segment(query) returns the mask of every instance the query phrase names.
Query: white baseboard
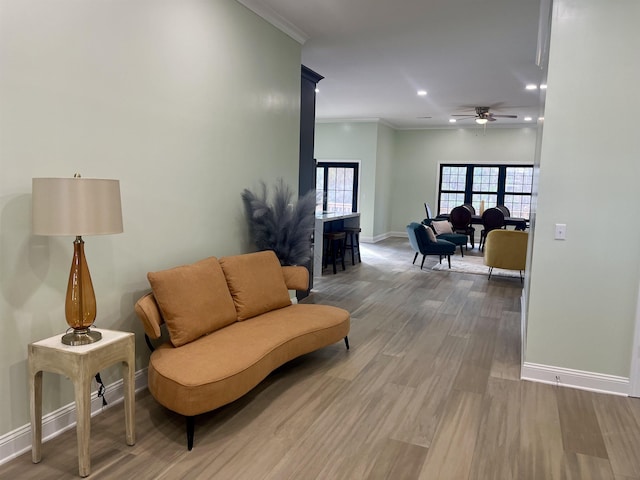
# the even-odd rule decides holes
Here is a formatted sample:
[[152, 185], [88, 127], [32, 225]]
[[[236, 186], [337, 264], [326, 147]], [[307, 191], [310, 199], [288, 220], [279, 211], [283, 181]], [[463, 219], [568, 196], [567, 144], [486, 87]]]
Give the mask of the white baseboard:
[[601, 393], [628, 396], [630, 391], [630, 383], [629, 378], [564, 368], [525, 362], [522, 367], [521, 375], [521, 379], [584, 390]]
[[[27, 424], [0, 437], [0, 465], [5, 463], [23, 454], [31, 449], [31, 425]], [[76, 423], [76, 414], [75, 401], [44, 416], [42, 422], [42, 434], [43, 442], [60, 434], [74, 427]], [[121, 403], [124, 399], [123, 380], [121, 379], [106, 387], [105, 397], [108, 402], [106, 407], [102, 407], [102, 399], [97, 397], [97, 391], [92, 393], [91, 400], [91, 412], [92, 416]], [[135, 372], [135, 391], [137, 392], [147, 387], [147, 368]]]
[[367, 236], [360, 236], [360, 241], [363, 243], [377, 243], [391, 237], [401, 237], [408, 238], [407, 232], [401, 233], [403, 232], [388, 232], [383, 234], [377, 235], [373, 237]]

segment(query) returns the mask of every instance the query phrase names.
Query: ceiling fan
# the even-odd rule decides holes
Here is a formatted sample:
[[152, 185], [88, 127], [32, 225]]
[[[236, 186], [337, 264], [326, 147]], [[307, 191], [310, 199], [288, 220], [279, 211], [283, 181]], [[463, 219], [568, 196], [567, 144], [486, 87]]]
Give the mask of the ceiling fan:
[[517, 115], [503, 115], [499, 114], [497, 115], [490, 112], [490, 107], [474, 107], [476, 114], [455, 114], [450, 116], [455, 117], [467, 117], [460, 120], [465, 120], [471, 118], [475, 118], [476, 123], [483, 125], [489, 122], [496, 121], [497, 118], [517, 118]]

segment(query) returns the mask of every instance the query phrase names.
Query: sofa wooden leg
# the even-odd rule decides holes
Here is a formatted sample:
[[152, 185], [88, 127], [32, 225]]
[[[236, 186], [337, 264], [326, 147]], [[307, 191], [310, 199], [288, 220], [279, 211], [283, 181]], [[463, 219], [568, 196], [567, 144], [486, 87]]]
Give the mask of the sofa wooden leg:
[[491, 274], [492, 274], [493, 267], [489, 267], [489, 271], [488, 280], [492, 279], [491, 278]]
[[351, 349], [350, 348], [348, 337], [349, 336], [345, 336], [344, 339], [345, 345], [347, 350]]
[[451, 269], [451, 256], [449, 255], [447, 255], [448, 265], [449, 269]]
[[416, 252], [416, 253], [413, 260], [413, 264], [415, 264], [415, 262], [418, 256], [418, 252]]
[[187, 442], [188, 450], [191, 451], [193, 447], [194, 436], [195, 422], [195, 417], [193, 416], [187, 416], [186, 418], [187, 438]]

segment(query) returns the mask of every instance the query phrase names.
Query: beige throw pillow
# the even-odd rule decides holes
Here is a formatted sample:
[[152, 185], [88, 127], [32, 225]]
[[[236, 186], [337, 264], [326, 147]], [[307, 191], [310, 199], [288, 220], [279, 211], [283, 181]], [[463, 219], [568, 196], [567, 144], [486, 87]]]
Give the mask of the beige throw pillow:
[[226, 280], [218, 261], [214, 256], [189, 265], [182, 266], [158, 272], [149, 272], [147, 276], [167, 327], [172, 344], [177, 347], [185, 344], [232, 323], [236, 321], [236, 312], [232, 298], [227, 286]]
[[285, 283], [284, 276], [279, 260], [273, 251], [263, 251], [254, 253], [220, 258], [220, 264], [224, 272], [229, 290], [233, 298], [239, 322], [273, 310], [291, 305], [289, 293]]
[[437, 242], [437, 240], [435, 234], [433, 230], [430, 226], [426, 225], [423, 225], [426, 231], [429, 241], [433, 243]]
[[433, 221], [431, 224], [437, 235], [445, 234], [449, 233], [453, 233], [452, 227], [449, 221], [445, 220], [441, 221]]

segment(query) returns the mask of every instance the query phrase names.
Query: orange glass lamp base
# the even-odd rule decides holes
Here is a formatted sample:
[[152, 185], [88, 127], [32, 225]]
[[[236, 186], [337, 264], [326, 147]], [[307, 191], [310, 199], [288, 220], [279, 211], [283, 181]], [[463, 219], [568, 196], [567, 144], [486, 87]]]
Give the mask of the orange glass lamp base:
[[62, 343], [73, 346], [89, 344], [100, 340], [102, 336], [100, 332], [90, 331], [90, 326], [94, 323], [96, 315], [96, 299], [84, 252], [84, 243], [81, 236], [77, 236], [74, 242], [74, 251], [68, 285], [65, 306], [65, 314], [68, 325], [74, 330], [62, 336]]

